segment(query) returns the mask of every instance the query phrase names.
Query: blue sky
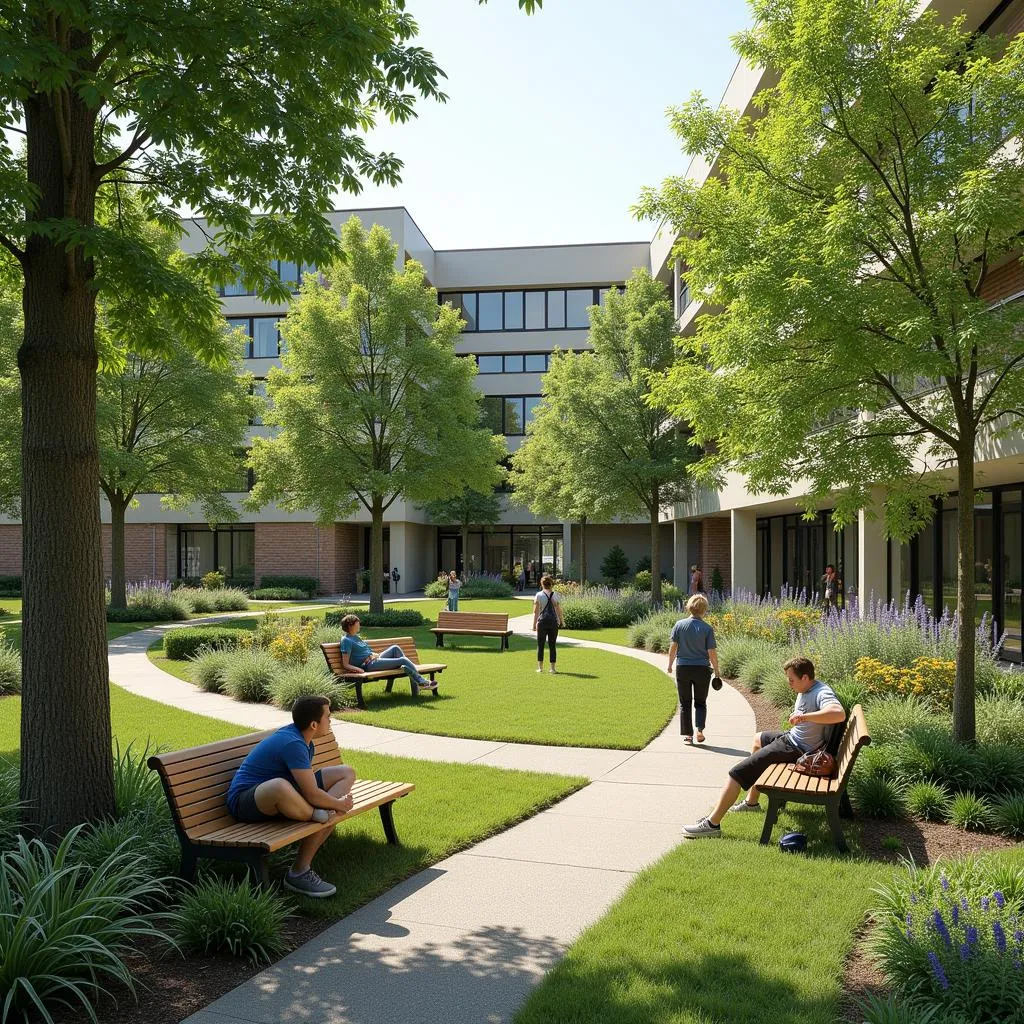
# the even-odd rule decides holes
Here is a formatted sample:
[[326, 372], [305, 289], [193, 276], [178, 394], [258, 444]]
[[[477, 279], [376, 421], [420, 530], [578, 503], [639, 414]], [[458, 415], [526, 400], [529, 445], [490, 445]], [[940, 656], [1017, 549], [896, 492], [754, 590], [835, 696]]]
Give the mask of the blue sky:
[[419, 117], [406, 125], [381, 125], [370, 135], [371, 146], [396, 152], [405, 162], [402, 184], [395, 188], [366, 187], [359, 196], [338, 195], [339, 208], [405, 205], [435, 249], [631, 240], [651, 238], [655, 226], [637, 222], [628, 211], [642, 187], [684, 170], [687, 162], [667, 126], [666, 109], [699, 90], [718, 102], [736, 63], [729, 37], [750, 22], [745, 0], [546, 0], [542, 11], [528, 18], [513, 0], [491, 0], [483, 7], [474, 0], [409, 0], [408, 5], [420, 26], [420, 40], [447, 73], [448, 104], [418, 103]]

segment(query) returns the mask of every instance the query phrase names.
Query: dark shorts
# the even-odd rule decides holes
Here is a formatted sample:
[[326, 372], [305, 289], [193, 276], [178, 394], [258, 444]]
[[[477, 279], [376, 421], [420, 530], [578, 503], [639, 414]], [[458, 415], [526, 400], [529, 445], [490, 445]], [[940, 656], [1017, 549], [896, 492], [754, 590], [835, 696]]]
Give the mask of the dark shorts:
[[[243, 789], [234, 800], [234, 807], [228, 807], [235, 818], [239, 821], [247, 823], [260, 823], [275, 820], [280, 816], [264, 814], [257, 806], [255, 794], [259, 784]], [[323, 779], [322, 770], [317, 770], [315, 774], [316, 782], [320, 789], [325, 789]]]
[[766, 768], [778, 763], [794, 763], [802, 756], [802, 752], [787, 739], [785, 733], [778, 731], [763, 731], [760, 735], [761, 748], [735, 765], [729, 772], [730, 777], [745, 789], [749, 789], [754, 786]]

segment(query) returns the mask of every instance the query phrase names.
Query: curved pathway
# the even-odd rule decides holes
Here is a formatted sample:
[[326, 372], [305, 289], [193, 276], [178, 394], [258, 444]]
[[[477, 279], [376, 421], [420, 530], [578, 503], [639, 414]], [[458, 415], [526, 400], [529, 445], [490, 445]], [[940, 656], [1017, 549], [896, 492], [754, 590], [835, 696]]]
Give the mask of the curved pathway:
[[[631, 752], [502, 743], [413, 734], [342, 722], [335, 726], [341, 746], [428, 759], [467, 762], [589, 776], [591, 784], [549, 809], [415, 875], [329, 928], [276, 964], [187, 1019], [186, 1024], [416, 1024], [501, 1024], [510, 1020], [530, 990], [559, 959], [583, 929], [603, 915], [639, 871], [678, 844], [680, 825], [704, 812], [713, 801], [731, 764], [748, 751], [755, 718], [744, 697], [727, 685], [709, 698], [708, 744], [683, 747], [676, 719], [642, 751]], [[202, 692], [158, 669], [146, 656], [146, 649], [167, 627], [155, 627], [114, 640], [110, 645], [111, 679], [132, 692], [196, 712], [256, 728], [269, 728], [291, 719], [279, 710]], [[570, 658], [573, 645], [595, 647], [663, 667], [667, 656], [566, 637], [562, 658]], [[529, 635], [530, 615], [510, 622], [517, 633]]]

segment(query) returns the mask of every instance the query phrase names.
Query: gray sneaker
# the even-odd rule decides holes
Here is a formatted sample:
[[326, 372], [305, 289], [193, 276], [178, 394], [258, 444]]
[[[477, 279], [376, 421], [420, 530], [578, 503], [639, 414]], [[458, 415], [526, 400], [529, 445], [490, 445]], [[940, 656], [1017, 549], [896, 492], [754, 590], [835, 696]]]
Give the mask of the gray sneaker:
[[304, 873], [297, 875], [288, 870], [284, 878], [284, 887], [292, 891], [313, 898], [327, 898], [333, 896], [336, 892], [336, 886], [322, 880], [311, 867]]
[[702, 817], [694, 824], [684, 826], [682, 830], [683, 837], [687, 839], [694, 838], [721, 837], [721, 826], [712, 824], [708, 817]]
[[730, 807], [727, 813], [742, 813], [759, 812], [761, 809], [759, 804], [748, 804], [745, 798], [740, 798], [737, 803]]
[[322, 808], [315, 808], [312, 813], [311, 817], [311, 821], [318, 823], [327, 823], [330, 819], [330, 812]]

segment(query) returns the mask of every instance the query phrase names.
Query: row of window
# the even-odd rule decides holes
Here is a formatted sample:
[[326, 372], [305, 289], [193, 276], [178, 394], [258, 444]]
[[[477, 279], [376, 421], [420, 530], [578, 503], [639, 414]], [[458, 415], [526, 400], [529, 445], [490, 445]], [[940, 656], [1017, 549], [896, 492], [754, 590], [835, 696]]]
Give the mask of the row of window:
[[486, 292], [443, 292], [439, 297], [440, 302], [449, 303], [458, 310], [466, 323], [465, 332], [579, 329], [589, 329], [588, 307], [602, 304], [611, 286], [594, 288], [490, 291]]
[[505, 395], [501, 396], [485, 396], [481, 403], [483, 425], [489, 428], [492, 433], [508, 436], [521, 436], [525, 434], [526, 424], [533, 420], [536, 407], [542, 397], [538, 395], [526, 395], [514, 396]]
[[546, 372], [548, 368], [549, 357], [548, 353], [527, 353], [523, 354], [489, 355], [477, 355], [478, 370], [480, 374], [519, 373], [528, 372]]
[[[272, 259], [269, 264], [272, 273], [288, 286], [293, 293], [298, 293], [304, 276], [316, 273], [316, 267], [311, 264], [299, 264], [295, 261]], [[218, 293], [223, 297], [242, 296], [250, 296], [254, 294], [253, 287], [238, 277], [235, 281], [221, 286]]]
[[228, 329], [241, 329], [249, 340], [244, 354], [246, 358], [277, 358], [283, 349], [279, 326], [284, 317], [280, 315], [269, 315], [267, 316], [237, 317], [226, 317]]

